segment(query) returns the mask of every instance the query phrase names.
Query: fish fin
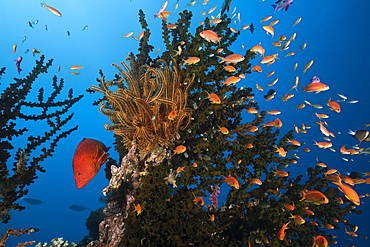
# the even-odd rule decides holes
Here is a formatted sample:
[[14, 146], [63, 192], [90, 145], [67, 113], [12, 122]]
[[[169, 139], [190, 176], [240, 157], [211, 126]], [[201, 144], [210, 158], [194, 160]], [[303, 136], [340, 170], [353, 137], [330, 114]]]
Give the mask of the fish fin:
[[107, 160], [110, 154], [111, 153], [106, 153], [102, 156], [101, 157], [100, 159], [99, 159], [101, 163], [101, 165], [105, 163]]
[[353, 135], [355, 135], [355, 132], [351, 130], [349, 130], [348, 134]]
[[218, 63], [223, 63], [224, 62], [224, 58], [220, 57], [221, 56], [216, 56], [216, 57], [221, 59], [222, 60]]

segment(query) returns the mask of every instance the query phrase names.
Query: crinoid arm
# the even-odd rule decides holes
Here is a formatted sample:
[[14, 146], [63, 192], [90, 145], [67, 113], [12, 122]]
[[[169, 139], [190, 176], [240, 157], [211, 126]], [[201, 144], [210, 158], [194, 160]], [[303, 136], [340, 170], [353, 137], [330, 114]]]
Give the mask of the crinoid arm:
[[[121, 66], [113, 64], [119, 70], [119, 74], [122, 79], [111, 81], [106, 81], [103, 75], [100, 81], [100, 86], [90, 86], [92, 90], [103, 93], [105, 97], [100, 104], [100, 112], [108, 117], [112, 123], [111, 125], [107, 124], [105, 128], [124, 138], [124, 143], [129, 149], [133, 142], [142, 153], [148, 153], [152, 151], [159, 145], [168, 147], [174, 139], [179, 130], [186, 128], [190, 122], [192, 110], [187, 107], [187, 100], [189, 88], [194, 79], [194, 75], [183, 76], [182, 69], [173, 61], [170, 65], [161, 59], [155, 66], [143, 65], [137, 71], [132, 70], [126, 63], [121, 62]], [[170, 119], [168, 116], [172, 111], [176, 111], [175, 117]], [[113, 85], [119, 87], [115, 92], [110, 89]], [[120, 83], [123, 85], [116, 85]]]

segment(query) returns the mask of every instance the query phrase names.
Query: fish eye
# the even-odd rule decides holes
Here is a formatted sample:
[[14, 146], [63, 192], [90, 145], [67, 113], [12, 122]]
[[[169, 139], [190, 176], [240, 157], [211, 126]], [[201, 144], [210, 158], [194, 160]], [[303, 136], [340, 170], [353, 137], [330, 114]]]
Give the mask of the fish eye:
[[81, 175], [81, 173], [77, 173], [77, 175]]

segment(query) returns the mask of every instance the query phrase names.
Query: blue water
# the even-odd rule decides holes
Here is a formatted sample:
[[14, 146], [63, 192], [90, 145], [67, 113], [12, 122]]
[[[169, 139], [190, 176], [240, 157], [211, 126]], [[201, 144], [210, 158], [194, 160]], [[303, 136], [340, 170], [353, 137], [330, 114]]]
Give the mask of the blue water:
[[[19, 56], [23, 57], [21, 77], [33, 68], [39, 55], [32, 56], [31, 48], [36, 48], [49, 59], [53, 58], [54, 62], [47, 75], [41, 75], [35, 84], [35, 88], [44, 87], [51, 93], [50, 81], [54, 74], [65, 79], [65, 89], [73, 88], [75, 95], [85, 94], [84, 98], [71, 109], [76, 114], [67, 127], [80, 126], [68, 139], [61, 140], [53, 156], [41, 164], [46, 170], [29, 188], [28, 196], [46, 202], [36, 206], [21, 202], [27, 209], [20, 212], [11, 212], [11, 222], [1, 228], [26, 228], [31, 227], [40, 228], [40, 232], [8, 241], [9, 245], [15, 245], [18, 241], [33, 240], [47, 242], [56, 237], [61, 237], [77, 243], [88, 233], [85, 226], [89, 211], [75, 212], [67, 207], [73, 204], [81, 204], [93, 210], [103, 206], [98, 199], [102, 196], [101, 191], [108, 183], [102, 171], [82, 190], [75, 189], [71, 162], [76, 145], [84, 138], [95, 138], [112, 147], [110, 153], [113, 158], [119, 159], [113, 148], [113, 133], [105, 131], [103, 126], [109, 120], [97, 111], [97, 107], [90, 104], [101, 95], [85, 93], [86, 88], [97, 83], [100, 68], [109, 80], [117, 71], [110, 63], [123, 61], [129, 52], [137, 53], [138, 41], [121, 37], [132, 30], [137, 38], [141, 30], [137, 14], [140, 7], [145, 12], [152, 34], [149, 42], [156, 48], [164, 49], [161, 34], [161, 20], [153, 17], [163, 4], [162, 0], [143, 1], [138, 0], [78, 1], [74, 0], [54, 1], [50, 0], [46, 3], [59, 10], [64, 16], [58, 18], [45, 8], [41, 8], [39, 1], [15, 0], [0, 2], [1, 25], [0, 30], [0, 67], [7, 67], [6, 73], [0, 81], [0, 90], [15, 77], [19, 78], [14, 61]], [[299, 163], [288, 168], [293, 176], [305, 173], [307, 168], [316, 164], [316, 155], [331, 168], [336, 168], [343, 174], [353, 171], [364, 172], [370, 171], [370, 158], [363, 155], [349, 157], [340, 155], [339, 148], [347, 143], [347, 149], [359, 142], [347, 134], [348, 129], [363, 129], [365, 124], [370, 123], [369, 110], [370, 105], [368, 77], [370, 32], [368, 13], [370, 1], [348, 1], [326, 0], [295, 1], [288, 11], [274, 12], [271, 6], [275, 1], [233, 0], [230, 11], [237, 6], [237, 13], [241, 12], [241, 24], [236, 21], [235, 29], [239, 30], [242, 26], [253, 22], [256, 29], [253, 35], [247, 30], [243, 30], [234, 46], [235, 53], [241, 53], [241, 44], [247, 49], [261, 42], [268, 55], [279, 53], [279, 60], [269, 67], [261, 66], [264, 70], [261, 74], [253, 73], [237, 85], [252, 87], [261, 109], [283, 111], [279, 117], [283, 122], [282, 133], [291, 130], [294, 124], [299, 126], [304, 123], [312, 127], [307, 134], [298, 134], [295, 139], [305, 142], [311, 153], [299, 153]], [[332, 142], [337, 152], [322, 150], [313, 145], [313, 140], [323, 141], [314, 114], [317, 110], [308, 106], [300, 110], [294, 108], [305, 100], [325, 106], [318, 112], [330, 115], [328, 129], [338, 135]], [[172, 13], [176, 1], [170, 0], [168, 8], [172, 15], [167, 20], [174, 23], [180, 10], [188, 9], [194, 12], [192, 24], [193, 31], [203, 18], [200, 13], [218, 5], [214, 15], [218, 14], [223, 1], [210, 0], [204, 7], [198, 0], [195, 6], [186, 6], [190, 1], [180, 0], [177, 13]], [[290, 91], [296, 75], [300, 76], [300, 86], [306, 86], [312, 76], [317, 75], [322, 82], [330, 86], [330, 90], [319, 94]], [[349, 215], [348, 220], [359, 226], [358, 235], [370, 235], [367, 220], [370, 216], [369, 198], [362, 198], [363, 204], [357, 208], [365, 212], [361, 215]], [[331, 98], [338, 101], [337, 93], [346, 95], [350, 99], [360, 100], [355, 104], [342, 103], [342, 112], [338, 114], [328, 109], [323, 102]], [[331, 231], [338, 236], [339, 246], [354, 244], [358, 246], [370, 246], [370, 242], [359, 238], [349, 238], [342, 229]], [[298, 35], [288, 51], [280, 51], [270, 44], [280, 35], [290, 36], [294, 31]], [[269, 15], [281, 21], [275, 27], [275, 38], [265, 34], [261, 27], [271, 22], [260, 23], [261, 19]], [[274, 99], [265, 103], [263, 97], [268, 89], [267, 84], [277, 77], [279, 81], [273, 88], [278, 92]], [[84, 65], [80, 75], [69, 75], [71, 65]], [[359, 194], [369, 192], [370, 185], [361, 184], [354, 187]], [[40, 127], [28, 122], [19, 122], [20, 126], [27, 125], [34, 134], [38, 133]], [[303, 67], [309, 60], [314, 60], [313, 66], [302, 76]], [[295, 97], [286, 102], [281, 102], [281, 97], [288, 93], [296, 93]], [[16, 147], [24, 145], [26, 139], [18, 138], [13, 143]], [[299, 17], [303, 17], [302, 22], [292, 29], [292, 24]], [[27, 21], [39, 21], [33, 29], [28, 26]], [[266, 89], [263, 93], [255, 89], [256, 83]], [[307, 41], [307, 49], [298, 52], [298, 48]], [[13, 43], [18, 45], [17, 52], [11, 56]], [[276, 74], [268, 78], [263, 77], [272, 69]], [[284, 57], [289, 51], [297, 52], [294, 56]], [[295, 62], [299, 63], [297, 71], [292, 70]], [[268, 116], [266, 121], [274, 120], [276, 116]], [[369, 143], [363, 143], [360, 147], [369, 147]], [[258, 65], [259, 58], [250, 62]], [[61, 71], [57, 73], [57, 65], [61, 65]], [[355, 160], [345, 162], [342, 157]], [[81, 31], [86, 24], [89, 29]], [[30, 49], [29, 54], [24, 54], [26, 49]], [[22, 44], [24, 35], [28, 39]], [[43, 27], [46, 23], [48, 31]]]

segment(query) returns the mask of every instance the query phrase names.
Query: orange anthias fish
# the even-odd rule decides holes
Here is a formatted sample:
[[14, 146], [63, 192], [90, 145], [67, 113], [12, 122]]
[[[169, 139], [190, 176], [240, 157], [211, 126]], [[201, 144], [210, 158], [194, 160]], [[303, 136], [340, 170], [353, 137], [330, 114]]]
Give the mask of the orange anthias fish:
[[225, 127], [220, 127], [219, 131], [223, 134], [227, 135], [228, 133], [229, 135], [229, 130]]
[[230, 65], [226, 66], [225, 65], [224, 70], [226, 70], [228, 72], [235, 72], [236, 71], [235, 67], [234, 67]]
[[237, 189], [241, 188], [239, 187], [239, 183], [238, 180], [231, 176], [228, 176], [227, 178], [226, 176], [224, 182], [228, 182], [226, 183], [230, 185], [230, 186], [235, 188]]
[[137, 215], [141, 214], [143, 210], [142, 206], [139, 204], [135, 205], [134, 206], [134, 211], [138, 212], [137, 213]]
[[325, 126], [322, 124], [325, 124], [321, 121], [317, 122], [318, 125], [319, 123], [321, 133], [326, 136], [331, 136], [335, 138], [336, 137], [335, 134], [327, 130]]
[[249, 113], [254, 114], [258, 114], [258, 111], [254, 108], [249, 108], [249, 110], [248, 108], [246, 112]]
[[320, 148], [327, 149], [325, 148], [330, 148], [332, 147], [332, 143], [328, 142], [319, 142], [313, 141], [316, 143], [312, 145], [316, 145]]
[[253, 46], [250, 50], [252, 52], [261, 54], [260, 55], [260, 57], [264, 56], [265, 50], [261, 45], [257, 45]]
[[84, 67], [82, 66], [74, 65], [76, 66], [71, 66], [70, 69], [72, 70], [81, 69]]
[[341, 108], [339, 104], [337, 102], [333, 101], [330, 98], [327, 102], [326, 100], [328, 107], [329, 105], [330, 110], [332, 110], [338, 113], [342, 112], [341, 111]]
[[209, 42], [218, 43], [221, 41], [219, 40], [223, 37], [218, 37], [217, 33], [213, 32], [215, 31], [209, 30], [205, 30], [201, 32], [200, 31], [200, 36]]
[[273, 110], [272, 111], [268, 111], [267, 114], [272, 115], [277, 115], [281, 114], [281, 111]]
[[274, 28], [271, 26], [264, 26], [262, 27], [266, 32], [267, 34], [271, 34], [273, 39], [274, 35]]
[[[289, 176], [289, 173], [285, 171], [280, 171], [276, 170], [275, 172], [274, 170], [275, 176], [281, 177], [285, 177]], [[284, 157], [286, 156], [281, 156]]]
[[293, 94], [287, 94], [283, 96], [281, 101], [286, 101], [290, 99], [296, 95]]
[[251, 183], [259, 185], [262, 185], [262, 181], [261, 180], [257, 178], [253, 178], [251, 181]]
[[269, 20], [274, 16], [270, 15], [266, 17], [261, 20], [260, 22], [265, 22]]
[[166, 21], [167, 17], [171, 14], [170, 13], [169, 11], [163, 11], [159, 13], [157, 17], [161, 19]]
[[134, 32], [130, 31], [132, 32], [126, 33], [128, 34], [121, 36], [124, 37], [128, 37], [132, 36]]
[[45, 2], [40, 4], [42, 5], [40, 6], [45, 7], [54, 14], [60, 17], [62, 17], [62, 14], [56, 9], [50, 6], [48, 6]]
[[194, 203], [198, 206], [203, 206], [204, 205], [204, 201], [203, 197], [195, 197], [193, 201], [194, 201]]
[[291, 211], [296, 209], [297, 208], [293, 205], [287, 204], [285, 202], [284, 206], [286, 209]]
[[311, 247], [328, 247], [328, 242], [324, 236], [319, 235], [314, 237], [313, 246]]
[[274, 59], [277, 59], [278, 54], [272, 54], [274, 55], [267, 56], [263, 58], [260, 62], [262, 64], [267, 64], [272, 62], [276, 60]]
[[320, 82], [316, 82], [318, 83], [311, 83], [306, 86], [307, 87], [302, 87], [303, 90], [307, 92], [315, 92], [317, 93], [331, 89], [330, 88], [329, 86]]
[[262, 67], [261, 69], [260, 65], [257, 65], [253, 66], [251, 70], [257, 72], [262, 72]]
[[227, 86], [232, 84], [234, 85], [241, 80], [241, 78], [236, 76], [230, 76], [232, 77], [228, 77], [225, 81], [220, 82], [223, 84], [227, 85]]
[[332, 182], [335, 184], [339, 186], [339, 188], [338, 189], [345, 194], [346, 198], [352, 202], [356, 205], [360, 205], [361, 203], [360, 199], [356, 191], [354, 190], [349, 186], [341, 183], [341, 181], [339, 182]]
[[200, 58], [198, 57], [191, 57], [185, 60], [184, 61], [184, 65], [189, 64], [195, 64], [199, 62], [200, 60]]
[[221, 59], [220, 63], [225, 62], [226, 64], [230, 63], [234, 63], [235, 64], [244, 60], [245, 58], [244, 56], [237, 54], [232, 54], [224, 58], [217, 56], [217, 57]]
[[291, 215], [291, 217], [288, 217], [293, 219], [295, 224], [297, 225], [301, 225], [305, 223], [306, 222], [301, 216], [297, 215]]
[[285, 224], [283, 224], [283, 225], [280, 230], [279, 229], [278, 236], [279, 240], [283, 240], [285, 236], [285, 230], [289, 228], [287, 227], [290, 222], [289, 222]]
[[185, 152], [186, 151], [186, 147], [184, 145], [180, 145], [178, 146], [174, 149], [174, 153], [176, 154], [180, 154]]
[[75, 181], [77, 188], [80, 189], [89, 183], [95, 176], [98, 172], [100, 168], [106, 161], [110, 153], [106, 153], [109, 149], [102, 142], [92, 139], [88, 139], [84, 138], [78, 145], [75, 151], [74, 156], [72, 161]]
[[329, 202], [328, 198], [322, 193], [319, 191], [313, 190], [311, 191], [302, 191], [302, 198], [300, 201], [304, 200], [310, 202], [311, 202], [317, 205], [326, 204]]
[[170, 120], [174, 120], [177, 116], [178, 114], [177, 110], [174, 110], [170, 112], [168, 116], [169, 121]]
[[287, 151], [283, 149], [285, 148], [281, 147], [279, 149], [277, 146], [275, 153], [276, 151], [278, 153], [280, 157], [286, 157]]
[[262, 125], [262, 127], [271, 127], [273, 126], [279, 128], [283, 126], [281, 125], [283, 125], [281, 120], [278, 118], [275, 119], [275, 120]]
[[221, 104], [221, 99], [218, 97], [219, 96], [213, 93], [208, 93], [207, 91], [208, 95], [208, 98], [212, 103], [217, 104]]

